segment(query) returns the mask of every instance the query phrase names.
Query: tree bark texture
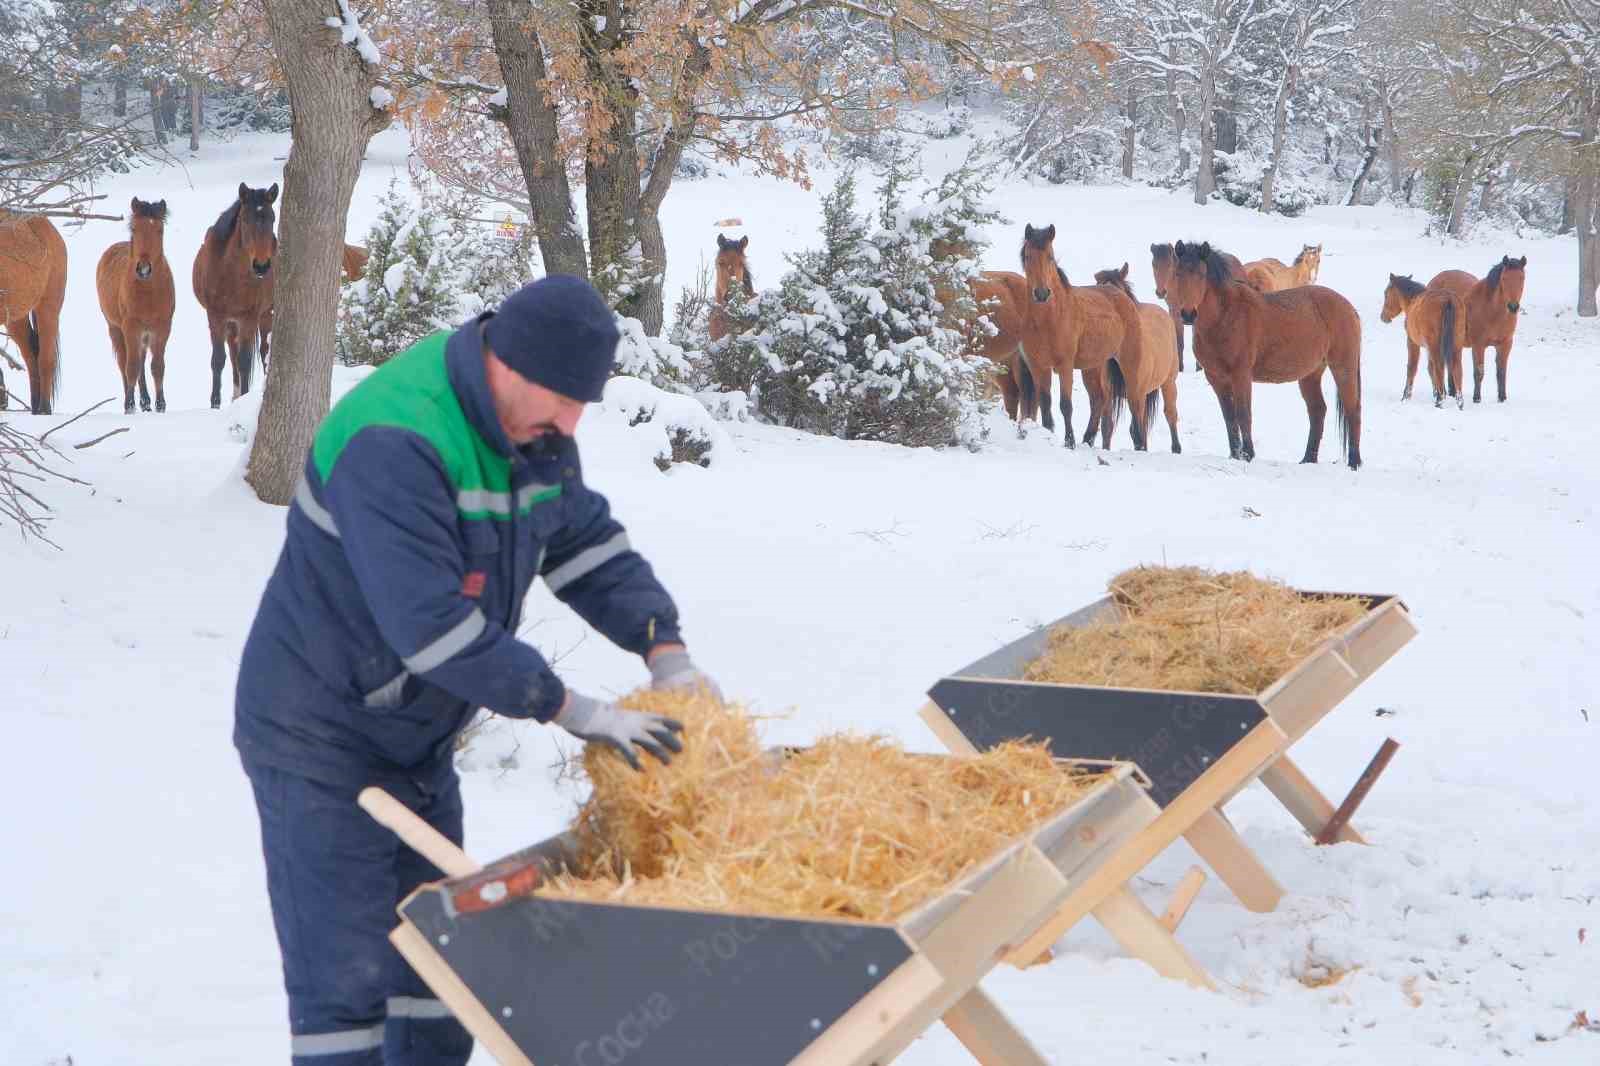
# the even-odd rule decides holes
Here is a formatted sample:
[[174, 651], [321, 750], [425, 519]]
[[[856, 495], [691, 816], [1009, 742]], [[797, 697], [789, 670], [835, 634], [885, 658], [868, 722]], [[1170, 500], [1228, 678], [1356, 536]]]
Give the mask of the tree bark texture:
[[1358, 205], [1368, 179], [1380, 151], [1379, 132], [1375, 129], [1368, 129], [1368, 140], [1363, 152], [1362, 162], [1354, 179], [1346, 206], [1354, 206]]
[[578, 224], [570, 184], [559, 149], [558, 117], [554, 104], [543, 87], [547, 74], [540, 41], [522, 12], [530, 9], [514, 0], [486, 0], [498, 63], [507, 89], [507, 123], [513, 145], [526, 185], [545, 273], [589, 277], [583, 233]]
[[118, 76], [114, 83], [114, 115], [119, 118], [127, 117], [128, 83], [126, 77]]
[[1289, 104], [1295, 89], [1299, 69], [1293, 64], [1287, 64], [1280, 76], [1274, 107], [1272, 148], [1268, 167], [1263, 177], [1260, 211], [1271, 214], [1275, 206], [1276, 180], [1281, 166], [1286, 145]]
[[1453, 198], [1451, 211], [1448, 224], [1448, 234], [1459, 238], [1464, 232], [1466, 215], [1471, 193], [1478, 168], [1479, 161], [1476, 153], [1468, 153], [1463, 164]]
[[1384, 136], [1391, 193], [1397, 195], [1401, 193], [1406, 174], [1403, 173], [1403, 162], [1393, 103], [1388, 85], [1384, 83], [1379, 87], [1383, 97], [1383, 114]]
[[153, 128], [157, 145], [164, 146], [166, 142], [166, 132], [162, 117], [162, 112], [159, 81], [152, 79], [148, 83], [148, 90]]
[[[597, 144], [592, 144], [585, 160], [585, 195], [589, 243], [590, 277], [603, 287], [610, 271], [617, 270], [629, 275], [644, 271], [643, 264], [630, 259], [630, 253], [639, 242], [640, 168], [637, 141], [639, 94], [631, 79], [622, 76], [617, 56], [625, 45], [617, 19], [609, 18], [605, 30], [596, 30], [597, 19], [608, 15], [609, 9], [604, 0], [579, 0], [576, 9], [579, 46], [586, 58], [585, 73], [595, 96], [608, 102], [609, 122], [596, 131]], [[643, 320], [651, 286], [646, 282], [614, 304], [621, 315]]]
[[191, 129], [189, 146], [191, 151], [197, 151], [200, 146], [200, 131], [203, 124], [203, 82], [197, 77], [189, 78], [188, 91]]
[[1216, 188], [1214, 164], [1214, 153], [1216, 145], [1216, 131], [1213, 108], [1216, 87], [1215, 83], [1216, 71], [1208, 68], [1201, 80], [1198, 104], [1200, 144], [1194, 196], [1196, 205], [1205, 205]]
[[1600, 284], [1600, 189], [1600, 169], [1590, 164], [1576, 180], [1574, 194], [1578, 252], [1578, 314], [1582, 317], [1594, 317], [1598, 314], [1596, 289]]
[[318, 424], [329, 408], [339, 282], [348, 209], [367, 142], [393, 120], [391, 112], [373, 107], [370, 96], [376, 80], [359, 55], [325, 20], [338, 9], [328, 0], [264, 0], [276, 56], [287, 85], [292, 115], [292, 144], [284, 170], [278, 249], [274, 259], [274, 342], [245, 480], [264, 502], [286, 505], [290, 500]]
[[1137, 138], [1138, 98], [1135, 89], [1130, 86], [1127, 92], [1125, 107], [1125, 125], [1122, 136], [1123, 148], [1121, 164], [1121, 171], [1124, 178], [1132, 179], [1134, 175]]
[[[1174, 130], [1175, 139], [1178, 147], [1178, 171], [1180, 176], [1187, 174], [1192, 158], [1186, 141], [1187, 127], [1187, 113], [1182, 93], [1178, 89], [1176, 76], [1170, 68], [1166, 75], [1168, 97]], [[1168, 59], [1170, 67], [1176, 67], [1178, 61], [1177, 44], [1170, 44], [1168, 51]]]

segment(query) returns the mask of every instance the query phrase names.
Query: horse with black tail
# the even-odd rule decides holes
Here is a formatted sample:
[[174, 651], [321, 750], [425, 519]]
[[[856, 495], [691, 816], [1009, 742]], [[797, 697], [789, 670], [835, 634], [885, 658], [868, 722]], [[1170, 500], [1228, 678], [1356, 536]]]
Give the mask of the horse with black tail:
[[1158, 397], [1162, 403], [1171, 436], [1171, 451], [1176, 454], [1182, 451], [1178, 436], [1177, 385], [1179, 362], [1168, 309], [1159, 305], [1138, 301], [1128, 279], [1129, 265], [1125, 262], [1120, 269], [1102, 270], [1093, 275], [1097, 284], [1120, 288], [1136, 305], [1142, 332], [1142, 346], [1127, 352], [1120, 351], [1107, 362], [1107, 377], [1110, 394], [1106, 413], [1113, 431], [1122, 406], [1126, 403], [1131, 407], [1130, 435], [1136, 450], [1148, 450], [1150, 426], [1155, 418]]
[[212, 350], [211, 408], [221, 407], [221, 372], [231, 357], [235, 399], [249, 392], [260, 339], [270, 332], [270, 317], [273, 306], [273, 261], [278, 243], [274, 232], [275, 218], [273, 207], [279, 188], [276, 182], [267, 189], [252, 189], [241, 182], [237, 198], [208, 229], [193, 264], [192, 283], [196, 299], [207, 312]]

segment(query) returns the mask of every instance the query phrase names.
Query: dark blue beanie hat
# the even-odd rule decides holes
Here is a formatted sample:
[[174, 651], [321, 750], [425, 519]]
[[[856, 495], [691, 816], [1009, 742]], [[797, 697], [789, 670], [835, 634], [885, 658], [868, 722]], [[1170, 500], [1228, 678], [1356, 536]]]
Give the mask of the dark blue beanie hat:
[[521, 287], [506, 299], [484, 325], [485, 338], [496, 356], [523, 377], [577, 401], [598, 402], [611, 372], [620, 335], [612, 312], [589, 281], [573, 275], [549, 275]]

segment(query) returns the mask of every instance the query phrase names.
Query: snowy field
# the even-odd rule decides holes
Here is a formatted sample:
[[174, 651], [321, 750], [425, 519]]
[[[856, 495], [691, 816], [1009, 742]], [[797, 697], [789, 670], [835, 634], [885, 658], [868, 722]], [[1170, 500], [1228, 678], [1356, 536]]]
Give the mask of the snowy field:
[[[1110, 453], [1065, 450], [1037, 427], [1021, 442], [997, 415], [989, 448], [945, 453], [821, 439], [773, 428], [729, 423], [734, 452], [722, 466], [657, 472], [617, 411], [593, 410], [579, 430], [588, 471], [681, 604], [690, 647], [729, 693], [787, 717], [767, 733], [777, 743], [842, 729], [884, 731], [917, 750], [942, 750], [915, 714], [933, 680], [1097, 596], [1117, 570], [1143, 561], [1249, 569], [1305, 587], [1401, 594], [1422, 632], [1295, 749], [1298, 763], [1339, 798], [1387, 735], [1403, 746], [1356, 819], [1372, 845], [1317, 848], [1259, 785], [1238, 796], [1227, 813], [1290, 893], [1275, 914], [1249, 914], [1212, 878], [1182, 929], [1182, 940], [1224, 988], [1214, 995], [1158, 978], [1088, 923], [1071, 932], [1046, 968], [996, 971], [984, 985], [1052, 1061], [1292, 1066], [1600, 1063], [1600, 1034], [1573, 1027], [1578, 1011], [1600, 1019], [1600, 684], [1594, 671], [1600, 650], [1600, 322], [1573, 317], [1574, 242], [1493, 233], [1462, 246], [1422, 237], [1423, 216], [1384, 208], [1320, 208], [1300, 220], [1274, 218], [1140, 186], [1083, 188], [1020, 184], [1002, 187], [989, 267], [1013, 270], [1023, 222], [1058, 224], [1057, 256], [1073, 281], [1129, 260], [1138, 293], [1150, 299], [1148, 244], [1178, 237], [1206, 238], [1247, 260], [1323, 243], [1322, 281], [1354, 301], [1364, 323], [1363, 469], [1342, 466], [1332, 416], [1320, 466], [1300, 467], [1306, 414], [1295, 386], [1257, 386], [1254, 464], [1228, 461], [1217, 401], [1193, 366], [1180, 382], [1182, 454], [1131, 452], [1124, 420]], [[187, 169], [144, 170], [111, 185], [112, 203], [166, 197], [179, 307], [167, 363], [168, 414], [125, 417], [114, 403], [51, 438], [71, 446], [128, 423], [133, 430], [70, 458], [91, 488], [52, 487], [60, 552], [6, 534], [0, 560], [0, 699], [11, 755], [0, 778], [0, 1063], [4, 1066], [252, 1066], [286, 1060], [287, 1026], [253, 805], [230, 740], [236, 657], [282, 538], [284, 511], [258, 503], [237, 478], [241, 408], [209, 411], [208, 340], [187, 279], [199, 237], [243, 182], [279, 181], [286, 137], [210, 145]], [[1528, 282], [1505, 404], [1486, 403], [1434, 410], [1424, 381], [1405, 404], [1403, 327], [1377, 321], [1388, 272], [1484, 271], [1503, 254], [1529, 256]], [[563, 828], [580, 798], [552, 769], [573, 746], [554, 731], [499, 722], [476, 741], [464, 764], [468, 851], [486, 861]], [[815, 240], [817, 192], [730, 175], [677, 185], [668, 201], [669, 302], [715, 246], [716, 220], [741, 217], [758, 288], [777, 283], [785, 252]], [[94, 261], [124, 227], [95, 222], [71, 234], [61, 413], [121, 394], [93, 286]], [[527, 634], [580, 690], [618, 694], [648, 679], [641, 665], [584, 628], [540, 586], [532, 595]], [[374, 142], [351, 215], [350, 240], [361, 241], [391, 172], [404, 173], [405, 140], [393, 131]], [[1156, 911], [1195, 857], [1179, 843], [1134, 883]], [[906, 1053], [907, 1066], [971, 1062], [941, 1028]], [[35, 433], [64, 420], [5, 415]]]

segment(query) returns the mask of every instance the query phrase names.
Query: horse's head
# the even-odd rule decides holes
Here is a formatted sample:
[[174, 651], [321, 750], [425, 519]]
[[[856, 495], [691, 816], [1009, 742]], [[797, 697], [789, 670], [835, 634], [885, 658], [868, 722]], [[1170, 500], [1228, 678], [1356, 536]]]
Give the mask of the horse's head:
[[1129, 264], [1125, 262], [1120, 269], [1107, 269], [1096, 272], [1094, 278], [1096, 284], [1114, 287], [1124, 292], [1131, 298], [1136, 298], [1128, 279], [1129, 271]]
[[1166, 299], [1174, 267], [1174, 252], [1172, 243], [1155, 243], [1150, 246], [1152, 255], [1152, 269], [1155, 292], [1158, 299]]
[[163, 259], [164, 229], [168, 209], [165, 200], [147, 202], [135, 197], [131, 200], [129, 225], [130, 229], [130, 259], [135, 277], [141, 281], [151, 277], [155, 264]]
[[1035, 302], [1044, 303], [1050, 298], [1053, 283], [1058, 283], [1061, 273], [1053, 253], [1053, 241], [1056, 234], [1055, 224], [1037, 230], [1030, 224], [1026, 224], [1024, 241], [1020, 253], [1023, 272]]
[[754, 285], [747, 265], [746, 252], [749, 237], [745, 235], [735, 242], [718, 233], [718, 252], [715, 259], [716, 280], [715, 287], [715, 300], [725, 304], [731, 283], [737, 281], [742, 285], [746, 296], [754, 295]]
[[1322, 245], [1303, 245], [1302, 251], [1296, 256], [1295, 265], [1301, 268], [1307, 284], [1315, 282], [1320, 269], [1320, 261], [1322, 253]]
[[1209, 242], [1199, 243], [1178, 241], [1173, 248], [1173, 269], [1167, 291], [1169, 303], [1178, 308], [1182, 323], [1193, 325], [1196, 321], [1198, 312], [1207, 299], [1212, 284], [1220, 284], [1229, 277], [1228, 267], [1219, 250], [1212, 249]]
[[1502, 260], [1491, 269], [1489, 277], [1490, 288], [1496, 290], [1510, 313], [1518, 315], [1525, 284], [1527, 257], [1522, 255], [1518, 260], [1504, 255]]
[[270, 271], [276, 248], [274, 203], [280, 190], [276, 182], [266, 189], [253, 189], [241, 182], [238, 189], [238, 231], [241, 244], [249, 258], [251, 271], [256, 278], [264, 279]]
[[1390, 272], [1388, 284], [1385, 289], [1383, 306], [1379, 319], [1384, 323], [1389, 323], [1404, 311], [1408, 302], [1408, 282], [1414, 285], [1410, 275], [1398, 275]]

